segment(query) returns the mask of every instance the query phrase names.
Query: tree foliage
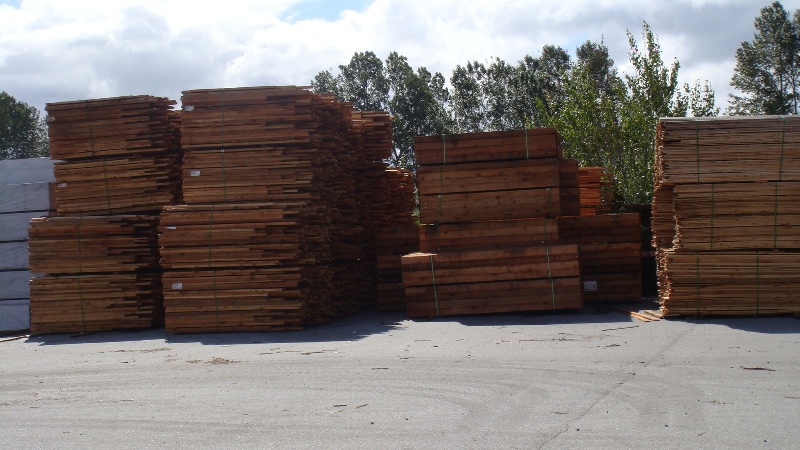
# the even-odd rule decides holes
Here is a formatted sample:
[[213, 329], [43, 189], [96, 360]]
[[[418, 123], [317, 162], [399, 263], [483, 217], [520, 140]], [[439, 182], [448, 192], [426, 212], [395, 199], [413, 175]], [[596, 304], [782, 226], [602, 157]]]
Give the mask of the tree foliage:
[[731, 82], [731, 86], [740, 91], [742, 95], [731, 94], [729, 111], [730, 115], [797, 114], [800, 101], [800, 10], [795, 11], [792, 20], [780, 2], [776, 1], [760, 10], [760, 14], [754, 21], [755, 33], [752, 41], [744, 41], [736, 52], [736, 64]]
[[1, 92], [0, 97], [0, 160], [49, 156], [49, 143], [47, 135], [46, 121], [40, 117], [39, 111], [35, 108], [17, 100], [6, 92]]
[[642, 41], [640, 45], [632, 33], [628, 32], [629, 58], [633, 72], [619, 76], [605, 44], [587, 41], [577, 49], [577, 59], [565, 77], [564, 101], [557, 110], [544, 114], [543, 124], [557, 128], [564, 138], [566, 157], [578, 159], [582, 166], [600, 166], [609, 169], [615, 177], [615, 191], [619, 205], [644, 204], [652, 200], [655, 130], [659, 117], [692, 115], [705, 116], [718, 114], [713, 91], [708, 83], [680, 86], [678, 81], [679, 63], [674, 60], [669, 67], [664, 63], [657, 39], [647, 23], [642, 26]]
[[339, 67], [339, 74], [321, 71], [311, 83], [316, 92], [332, 93], [362, 109], [384, 109], [392, 113], [394, 129], [394, 151], [390, 160], [392, 165], [414, 169], [413, 136], [463, 132], [499, 131], [527, 127], [556, 127], [563, 137], [566, 157], [578, 159], [582, 166], [602, 166], [611, 170], [616, 179], [616, 192], [619, 205], [650, 203], [652, 195], [655, 129], [659, 117], [684, 115], [707, 116], [719, 114], [709, 82], [680, 85], [678, 80], [679, 64], [677, 60], [668, 65], [663, 61], [658, 41], [646, 22], [643, 26], [641, 46], [629, 31], [631, 73], [620, 75], [604, 44], [587, 41], [576, 49], [574, 61], [565, 49], [551, 45], [543, 46], [539, 56], [526, 55], [514, 65], [495, 57], [486, 62], [472, 61], [456, 66], [449, 79], [449, 87], [442, 73], [432, 73], [424, 67], [414, 69], [404, 56], [392, 51], [383, 64], [372, 52], [356, 53], [348, 65]]

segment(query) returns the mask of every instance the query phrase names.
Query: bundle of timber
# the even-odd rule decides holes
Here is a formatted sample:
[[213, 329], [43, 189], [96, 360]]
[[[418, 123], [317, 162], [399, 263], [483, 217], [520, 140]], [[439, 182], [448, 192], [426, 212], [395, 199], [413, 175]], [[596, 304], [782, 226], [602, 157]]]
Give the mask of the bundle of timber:
[[[351, 105], [301, 87], [287, 86], [183, 91], [182, 139], [183, 149], [184, 200], [187, 205], [164, 208], [161, 227], [162, 264], [171, 283], [165, 283], [166, 327], [173, 332], [286, 330], [324, 322], [358, 311], [374, 300], [375, 257], [373, 244], [381, 216], [386, 159], [391, 151], [391, 118], [386, 112], [355, 112]], [[266, 275], [248, 279], [249, 270], [273, 276], [276, 283], [268, 282]], [[218, 289], [219, 274], [225, 274], [226, 284]], [[237, 303], [237, 292], [251, 291]]]
[[376, 230], [374, 245], [376, 256], [376, 308], [385, 311], [401, 311], [405, 309], [403, 297], [401, 259], [402, 255], [419, 251], [419, 226], [415, 222], [413, 215], [416, 201], [413, 175], [410, 171], [402, 169], [385, 169], [382, 182], [380, 202], [376, 205], [374, 219]]
[[416, 253], [403, 256], [402, 261], [407, 313], [410, 317], [427, 317], [463, 314], [474, 314], [539, 310], [555, 310], [574, 309], [583, 307], [577, 245], [554, 245], [556, 246], [526, 247], [510, 250], [489, 250], [443, 253]]
[[156, 213], [162, 206], [180, 202], [180, 114], [170, 109], [176, 102], [167, 98], [142, 95], [102, 99], [49, 103], [47, 107], [51, 157], [58, 160], [55, 165], [57, 211], [61, 215], [137, 214]]
[[81, 333], [122, 329], [138, 329], [160, 326], [162, 319], [161, 276], [154, 272], [124, 272], [116, 273], [78, 275], [48, 275], [31, 280], [31, 334], [66, 333]]
[[642, 299], [642, 234], [640, 214], [636, 213], [620, 214], [568, 217], [558, 217], [559, 238], [561, 243], [572, 243], [580, 245], [580, 254], [581, 274], [584, 298], [587, 302], [637, 301]]
[[662, 311], [665, 316], [706, 315], [760, 315], [800, 313], [800, 303], [797, 298], [797, 290], [800, 285], [800, 252], [791, 252], [751, 250], [747, 251], [736, 250], [707, 252], [689, 250], [663, 249], [658, 251], [660, 293], [662, 305]]
[[799, 287], [797, 278], [782, 266], [793, 268], [800, 253], [800, 125], [800, 117], [756, 116], [704, 119], [662, 119], [658, 124], [655, 175], [656, 185], [653, 206], [653, 242], [658, 248], [659, 294], [663, 312], [670, 315], [736, 315], [792, 313], [800, 312], [800, 301], [793, 300], [786, 293]]
[[377, 309], [384, 311], [403, 311], [405, 307], [403, 292], [401, 259], [403, 255], [420, 251], [420, 227], [414, 223], [382, 228], [376, 237], [375, 248], [376, 246], [377, 260], [376, 276], [377, 282]]
[[196, 90], [183, 92], [182, 141], [184, 153], [183, 182], [184, 201], [188, 204], [250, 203], [303, 201], [325, 208], [330, 221], [331, 244], [334, 260], [357, 260], [365, 256], [364, 208], [360, 208], [353, 176], [366, 160], [353, 143], [361, 139], [353, 123], [352, 106], [297, 86]]
[[70, 332], [85, 332], [158, 326], [162, 320], [161, 279], [158, 269], [157, 216], [122, 215], [118, 216], [52, 217], [36, 218], [31, 221], [29, 246], [31, 271], [46, 275], [31, 280], [31, 332], [35, 334]]
[[521, 311], [575, 309], [583, 306], [577, 245], [561, 245], [556, 217], [580, 214], [577, 161], [561, 159], [560, 135], [553, 129], [537, 129], [415, 138], [416, 157], [420, 166], [417, 172], [420, 202], [420, 248], [423, 253], [404, 256], [402, 263], [407, 313], [413, 317]]
[[541, 218], [504, 220], [481, 222], [431, 225], [420, 225], [420, 251], [428, 253], [442, 253], [479, 250], [508, 249], [518, 247], [541, 246], [559, 242], [559, 229], [557, 219]]
[[602, 167], [579, 167], [579, 183], [580, 193], [581, 215], [591, 215], [610, 214], [614, 205], [614, 182], [613, 175], [606, 169]]
[[165, 269], [209, 269], [218, 268], [292, 266], [322, 264], [331, 262], [330, 240], [325, 221], [326, 217], [313, 207], [300, 202], [290, 203], [263, 203], [196, 205], [179, 205], [165, 207], [162, 213], [160, 226], [161, 266]]
[[452, 164], [441, 164], [433, 166], [420, 166], [417, 173], [419, 188], [420, 222], [433, 224], [515, 219], [537, 217], [555, 217], [561, 215], [580, 215], [580, 205], [577, 175], [578, 169], [576, 160], [564, 160], [557, 157], [539, 158]]
[[330, 294], [319, 288], [329, 285], [330, 276], [326, 266], [277, 266], [261, 268], [201, 269], [177, 271], [169, 269], [163, 273], [166, 329], [176, 333], [258, 331], [299, 330], [307, 321], [308, 311], [323, 305]]

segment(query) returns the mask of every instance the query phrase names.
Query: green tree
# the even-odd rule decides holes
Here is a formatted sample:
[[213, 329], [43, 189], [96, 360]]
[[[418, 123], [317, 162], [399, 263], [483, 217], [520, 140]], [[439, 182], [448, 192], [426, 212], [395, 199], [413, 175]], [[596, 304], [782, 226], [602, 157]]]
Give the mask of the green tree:
[[0, 97], [0, 160], [15, 159], [49, 156], [49, 144], [45, 119], [40, 118], [40, 113], [36, 108], [17, 100], [6, 92], [1, 92]]
[[754, 20], [755, 32], [752, 42], [744, 41], [736, 52], [736, 64], [731, 82], [731, 86], [740, 91], [742, 95], [730, 94], [729, 115], [787, 114], [797, 114], [800, 100], [800, 37], [798, 33], [800, 26], [800, 10], [795, 11], [792, 21], [780, 2], [776, 1], [760, 10], [760, 15]]
[[349, 64], [339, 66], [339, 72], [336, 76], [330, 71], [323, 71], [317, 74], [311, 84], [315, 92], [333, 94], [342, 100], [352, 102], [355, 108], [362, 111], [381, 110], [391, 112], [393, 119], [393, 151], [388, 163], [396, 167], [415, 168], [415, 160], [413, 150], [413, 138], [418, 135], [427, 135], [453, 132], [454, 126], [449, 109], [450, 97], [443, 75], [439, 73], [430, 73], [424, 66], [414, 70], [405, 57], [393, 51], [387, 58], [385, 64], [371, 52], [354, 53]]
[[392, 52], [387, 59], [386, 65], [392, 94], [389, 104], [393, 120], [393, 128], [394, 150], [389, 162], [394, 167], [415, 168], [416, 164], [413, 149], [414, 136], [452, 133], [452, 122], [446, 106], [449, 98], [449, 94], [444, 84], [444, 77], [439, 73], [432, 74], [423, 66], [414, 71], [404, 56]]
[[473, 61], [464, 66], [457, 65], [452, 74], [450, 81], [452, 88], [452, 112], [457, 132], [478, 132], [487, 130], [487, 105], [483, 90], [483, 81], [486, 75], [486, 67], [477, 61]]
[[576, 50], [577, 58], [563, 78], [563, 99], [556, 108], [546, 108], [537, 103], [542, 125], [556, 127], [563, 137], [566, 157], [578, 159], [582, 166], [601, 166], [610, 170], [615, 177], [615, 192], [619, 206], [648, 203], [652, 200], [655, 129], [659, 117], [692, 115], [699, 116], [717, 115], [720, 111], [715, 105], [714, 93], [709, 84], [679, 85], [678, 78], [679, 64], [676, 60], [668, 67], [663, 61], [657, 40], [650, 27], [645, 23], [642, 30], [643, 40], [641, 48], [632, 34], [628, 32], [630, 49], [629, 58], [634, 71], [620, 78], [604, 43], [585, 42]]

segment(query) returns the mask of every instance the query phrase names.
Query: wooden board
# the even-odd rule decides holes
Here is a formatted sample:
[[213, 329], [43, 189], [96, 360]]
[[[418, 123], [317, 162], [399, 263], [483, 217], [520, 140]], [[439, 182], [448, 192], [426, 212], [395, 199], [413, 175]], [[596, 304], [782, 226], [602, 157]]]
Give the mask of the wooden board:
[[599, 167], [579, 167], [579, 174], [580, 195], [581, 209], [581, 215], [589, 215], [610, 214], [614, 207], [614, 181], [613, 174], [605, 168]]
[[595, 215], [589, 216], [566, 216], [557, 218], [557, 224], [559, 232], [560, 243], [592, 244], [607, 243], [641, 243], [642, 239], [641, 216], [637, 213]]
[[320, 285], [307, 282], [314, 279], [314, 268], [289, 267], [285, 266], [277, 268], [218, 270], [166, 271], [163, 276], [164, 290], [165, 326], [168, 332], [175, 333], [222, 331], [278, 331], [302, 328], [308, 313], [309, 304], [320, 303], [326, 294], [315, 289]]
[[159, 274], [151, 272], [58, 276], [49, 275], [32, 279], [31, 284], [30, 312], [31, 314], [31, 334], [66, 333], [81, 333], [122, 329], [137, 329], [158, 326], [163, 317], [161, 279]]
[[490, 250], [469, 252], [431, 253], [419, 253], [402, 256], [403, 282], [405, 292], [407, 311], [410, 317], [416, 317], [520, 311], [574, 309], [583, 305], [579, 275], [578, 248], [574, 245], [525, 247], [512, 250]]
[[800, 249], [800, 182], [765, 182], [761, 183], [745, 183], [695, 184], [679, 185], [674, 188], [673, 202], [676, 225], [674, 248], [696, 250], [767, 249]]
[[295, 266], [330, 262], [332, 250], [324, 219], [314, 208], [298, 203], [260, 203], [256, 204], [185, 205], [165, 207], [159, 228], [162, 267], [169, 269], [209, 269], [247, 267], [265, 267], [286, 264]]
[[463, 223], [456, 224], [424, 225], [420, 226], [420, 251], [428, 253], [440, 253], [479, 250], [484, 250], [542, 245], [559, 242], [559, 231], [556, 219], [528, 219]]
[[657, 138], [655, 175], [657, 184], [704, 183], [758, 181], [800, 181], [800, 116], [766, 116], [736, 117], [732, 116], [708, 118], [665, 118], [660, 120], [657, 129]]
[[519, 190], [530, 189], [568, 187], [561, 183], [559, 164], [562, 160], [555, 158], [543, 158], [530, 160], [471, 163], [455, 165], [421, 166], [417, 172], [417, 177], [420, 195], [440, 195], [475, 192]]
[[30, 267], [33, 272], [52, 274], [77, 274], [130, 272], [142, 270], [155, 270], [158, 266], [157, 216], [118, 215], [118, 216], [54, 217], [35, 218], [31, 222], [29, 247], [30, 251]]
[[408, 317], [416, 318], [480, 314], [534, 311], [558, 311], [580, 309], [584, 305], [581, 293], [580, 279], [576, 277], [505, 281], [444, 285], [428, 286], [405, 286], [406, 310]]
[[426, 224], [438, 224], [548, 217], [554, 217], [564, 214], [564, 204], [579, 204], [578, 188], [544, 188], [538, 189], [503, 191], [496, 191], [425, 196], [420, 196], [420, 222]]
[[538, 129], [515, 130], [495, 132], [469, 133], [451, 135], [417, 136], [414, 140], [414, 148], [417, 163], [422, 166], [431, 165], [504, 160], [561, 157], [561, 137], [555, 129], [542, 128]]
[[50, 103], [46, 104], [48, 130], [50, 141], [50, 152], [53, 159], [68, 161], [78, 159], [129, 156], [133, 154], [145, 154], [160, 153], [169, 148], [174, 149], [179, 140], [177, 117], [169, 110], [176, 102], [163, 97], [142, 95], [111, 98]]
[[[606, 243], [584, 244], [580, 245], [580, 264], [584, 298], [587, 303], [641, 301], [643, 296], [642, 273], [641, 242], [637, 240], [633, 242], [621, 243]], [[603, 217], [601, 216], [585, 216], [589, 217]]]
[[684, 250], [660, 250], [658, 254], [661, 310], [665, 316], [706, 315], [722, 316], [761, 315], [800, 313], [800, 302], [796, 292], [800, 284], [800, 252], [752, 251], [700, 252]]

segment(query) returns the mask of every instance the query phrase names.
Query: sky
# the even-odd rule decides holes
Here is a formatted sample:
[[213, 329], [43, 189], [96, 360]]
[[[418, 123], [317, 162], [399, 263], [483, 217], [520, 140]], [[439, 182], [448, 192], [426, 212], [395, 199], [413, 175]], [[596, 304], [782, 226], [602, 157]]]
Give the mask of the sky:
[[[345, 0], [0, 0], [0, 90], [43, 111], [48, 102], [147, 94], [180, 100], [181, 91], [190, 89], [291, 84], [306, 87], [317, 73], [346, 64], [355, 52], [371, 51], [384, 60], [392, 50], [406, 56], [412, 68], [423, 66], [449, 79], [453, 69], [470, 61], [488, 62], [496, 56], [513, 65], [526, 55], [539, 56], [543, 45], [559, 45], [572, 53], [585, 40], [603, 41], [621, 72], [629, 72], [627, 30], [642, 42], [642, 23], [648, 22], [661, 44], [661, 54], [668, 65], [676, 58], [680, 63], [680, 82], [709, 81], [716, 94], [718, 107], [726, 108], [736, 51], [743, 41], [753, 39], [753, 22], [766, 0]], [[786, 0], [781, 3], [790, 13], [800, 7], [800, 0]]]

